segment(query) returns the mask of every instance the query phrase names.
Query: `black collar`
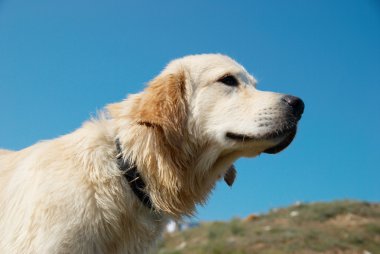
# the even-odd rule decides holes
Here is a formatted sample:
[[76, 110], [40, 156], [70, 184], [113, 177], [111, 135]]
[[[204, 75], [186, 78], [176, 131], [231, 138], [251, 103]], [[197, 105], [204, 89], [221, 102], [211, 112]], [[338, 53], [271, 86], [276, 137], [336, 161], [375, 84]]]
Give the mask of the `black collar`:
[[119, 139], [116, 139], [115, 144], [116, 142], [117, 157], [116, 157], [119, 168], [124, 174], [124, 176], [126, 179], [130, 187], [136, 196], [147, 208], [152, 209], [153, 209], [152, 202], [149, 195], [145, 191], [146, 185], [137, 169], [137, 166], [133, 165], [130, 164], [128, 160], [123, 157], [122, 151]]

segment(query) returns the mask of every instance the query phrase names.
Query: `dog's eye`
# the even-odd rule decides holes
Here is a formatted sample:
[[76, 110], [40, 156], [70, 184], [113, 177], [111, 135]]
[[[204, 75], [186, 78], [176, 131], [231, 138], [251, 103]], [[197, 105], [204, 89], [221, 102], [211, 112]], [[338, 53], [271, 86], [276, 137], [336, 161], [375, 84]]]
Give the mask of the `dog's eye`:
[[231, 86], [238, 86], [238, 82], [236, 78], [234, 76], [230, 75], [225, 75], [227, 76], [224, 76], [217, 81], [220, 82], [226, 85]]

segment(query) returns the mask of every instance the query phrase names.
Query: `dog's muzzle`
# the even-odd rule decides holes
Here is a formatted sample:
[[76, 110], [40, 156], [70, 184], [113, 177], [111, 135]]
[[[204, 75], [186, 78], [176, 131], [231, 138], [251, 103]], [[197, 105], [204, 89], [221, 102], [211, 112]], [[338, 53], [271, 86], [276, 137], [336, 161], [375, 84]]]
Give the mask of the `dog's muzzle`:
[[[295, 120], [297, 122], [300, 120], [302, 115], [304, 111], [304, 106], [305, 108], [304, 102], [299, 98], [294, 96], [288, 95], [284, 95], [286, 96], [282, 97], [281, 101], [286, 104]], [[263, 151], [265, 153], [271, 154], [275, 154], [283, 150], [291, 143], [295, 136], [297, 130], [297, 126], [295, 123], [294, 127], [293, 127], [288, 130], [284, 131], [285, 132], [280, 135], [284, 135], [284, 139], [281, 142], [274, 146]]]

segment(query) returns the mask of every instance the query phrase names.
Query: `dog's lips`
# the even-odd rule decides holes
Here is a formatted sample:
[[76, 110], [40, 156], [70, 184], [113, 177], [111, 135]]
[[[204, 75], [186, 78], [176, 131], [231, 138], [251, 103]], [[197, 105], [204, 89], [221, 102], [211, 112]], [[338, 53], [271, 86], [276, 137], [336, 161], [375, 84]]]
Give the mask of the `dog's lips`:
[[279, 131], [272, 132], [260, 137], [256, 136], [252, 136], [243, 134], [239, 134], [231, 132], [227, 132], [226, 135], [227, 138], [240, 142], [261, 141], [268, 140], [266, 141], [275, 140], [280, 140], [278, 143], [271, 147], [263, 151], [263, 153], [274, 154], [278, 153], [286, 148], [293, 140], [296, 134], [297, 127], [296, 126], [292, 127], [292, 128]]
[[256, 138], [256, 137], [243, 134], [239, 134], [231, 132], [227, 132], [226, 135], [227, 138], [242, 142], [256, 140], [258, 140], [258, 138]]

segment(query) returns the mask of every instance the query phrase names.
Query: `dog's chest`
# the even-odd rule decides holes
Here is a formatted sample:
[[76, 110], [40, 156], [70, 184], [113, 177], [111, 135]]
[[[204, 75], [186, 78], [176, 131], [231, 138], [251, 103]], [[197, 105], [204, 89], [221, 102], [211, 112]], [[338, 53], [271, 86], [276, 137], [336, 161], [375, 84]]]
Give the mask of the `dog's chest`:
[[163, 232], [168, 222], [168, 218], [158, 215], [153, 214], [150, 212], [144, 212], [140, 213], [136, 213], [135, 222], [127, 228], [124, 228], [124, 234], [126, 237], [121, 245], [120, 244], [119, 253], [128, 253], [133, 254], [137, 253], [141, 254], [148, 253], [154, 248]]

